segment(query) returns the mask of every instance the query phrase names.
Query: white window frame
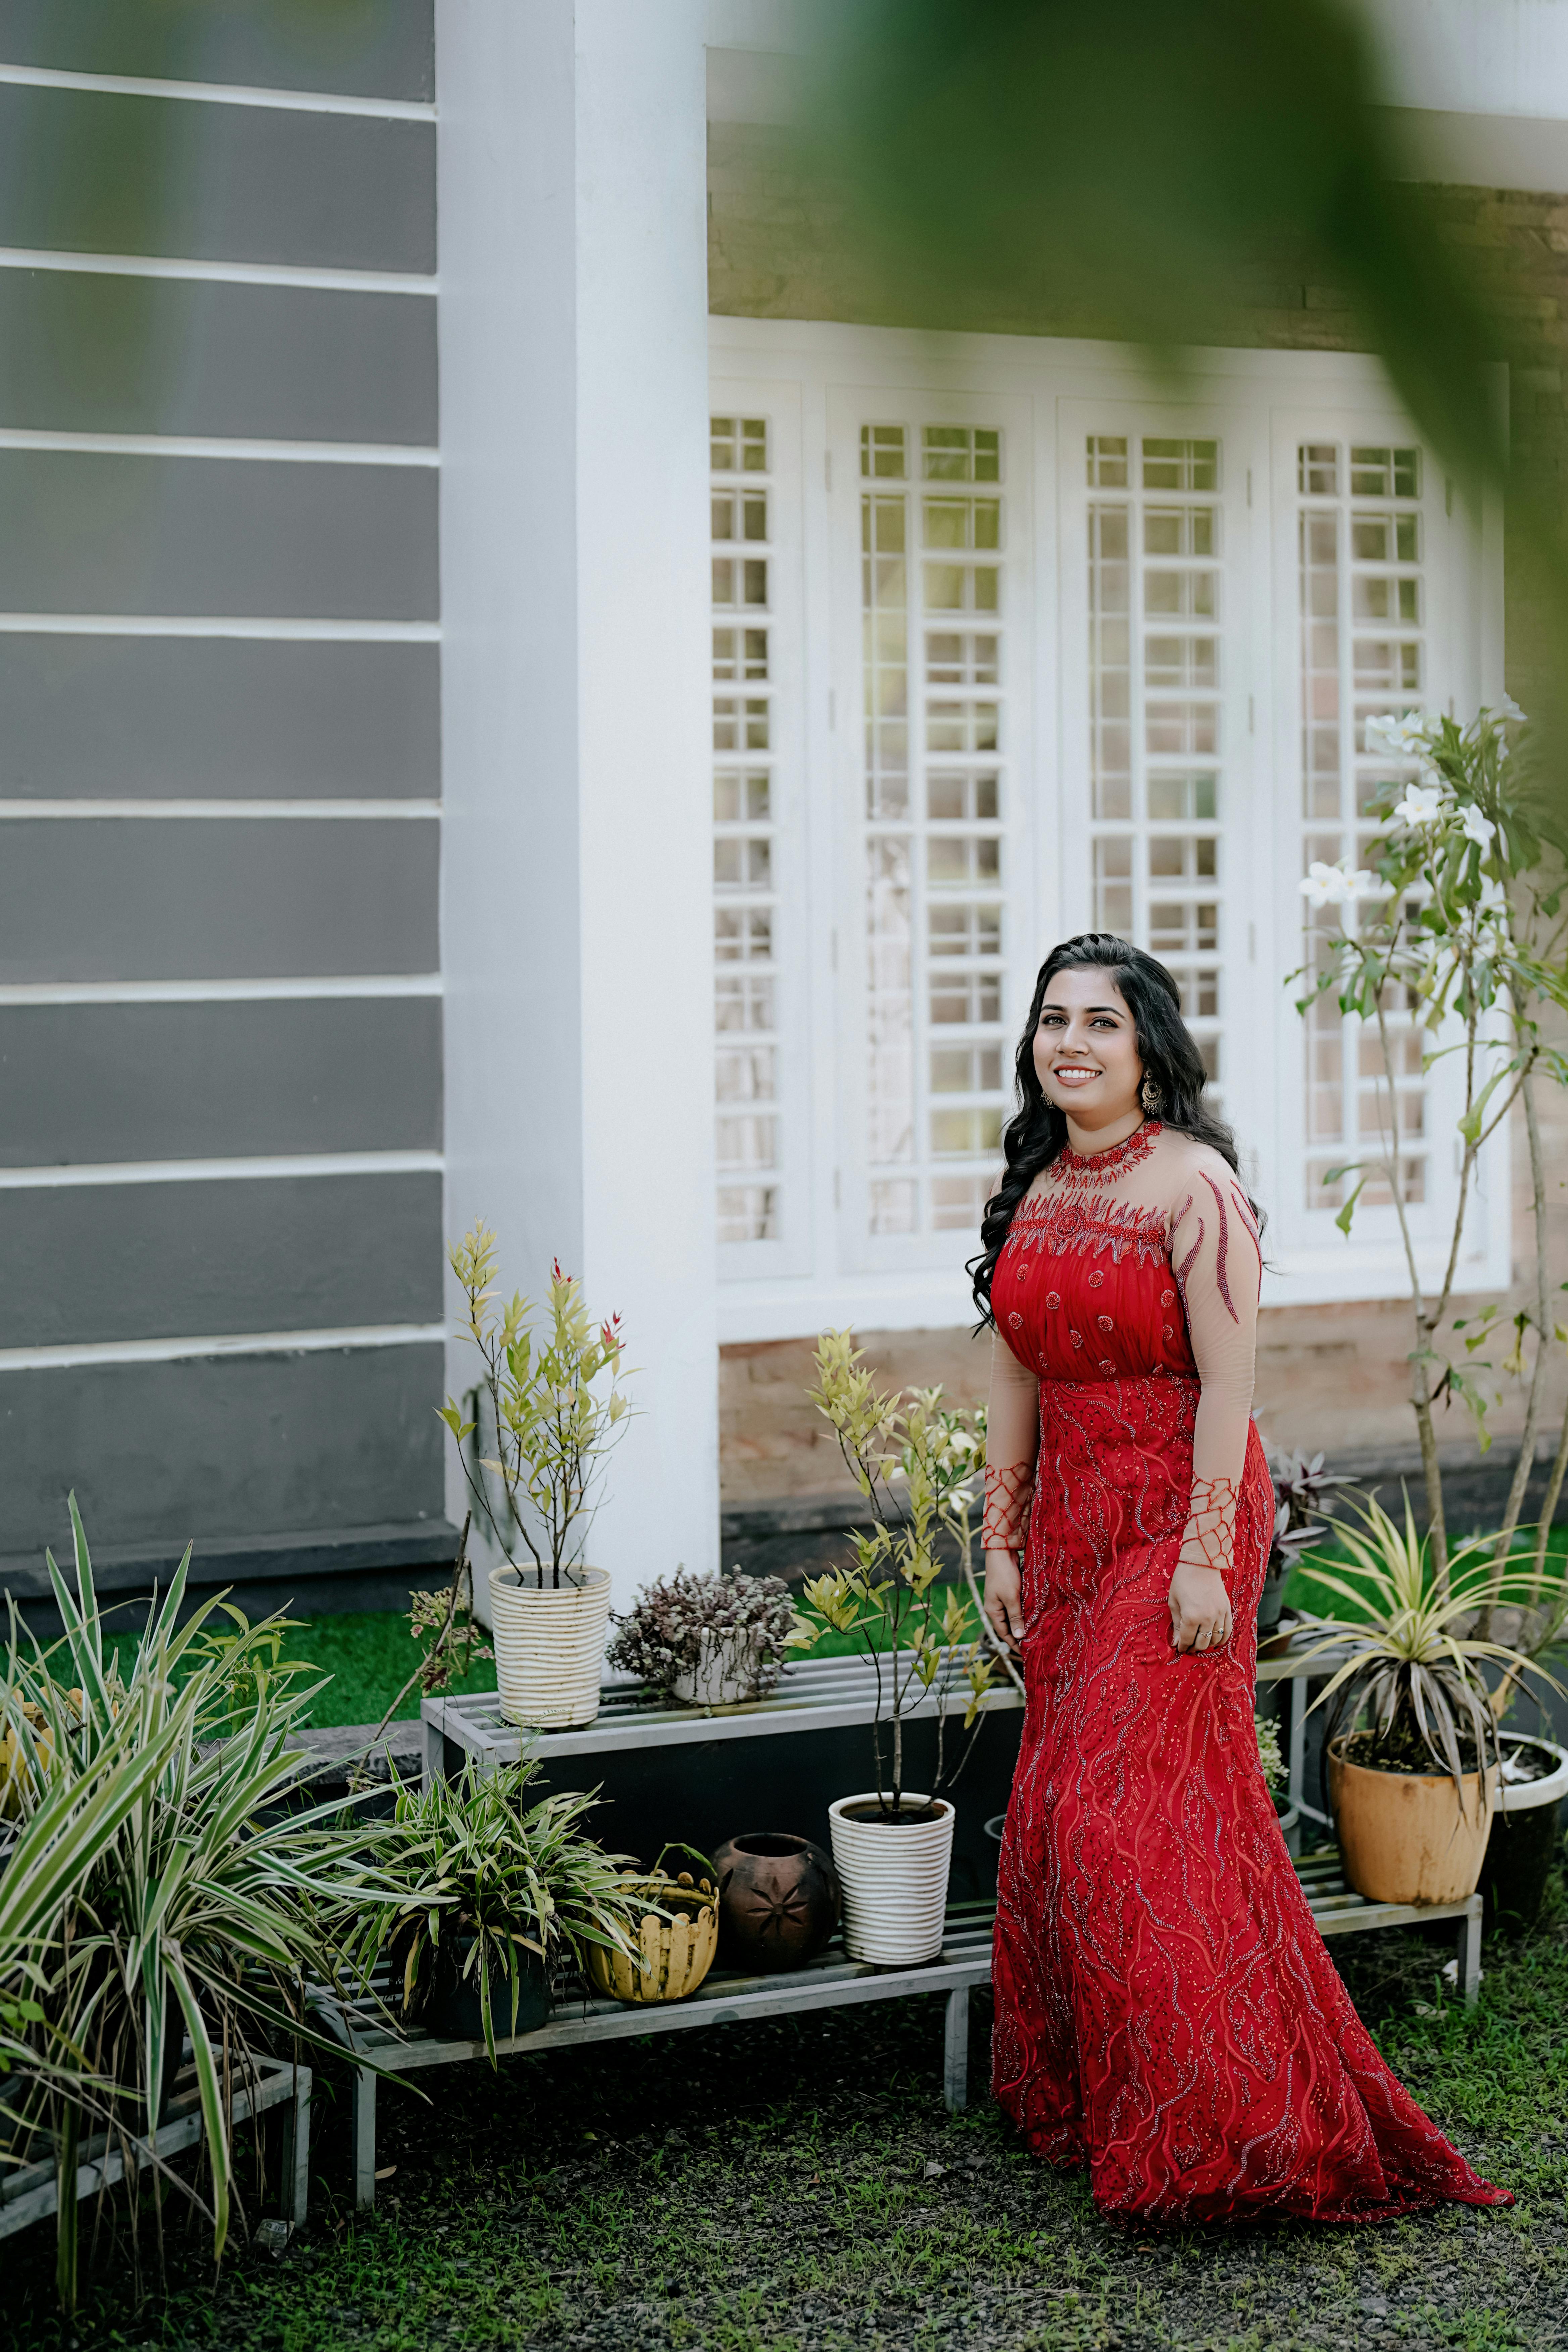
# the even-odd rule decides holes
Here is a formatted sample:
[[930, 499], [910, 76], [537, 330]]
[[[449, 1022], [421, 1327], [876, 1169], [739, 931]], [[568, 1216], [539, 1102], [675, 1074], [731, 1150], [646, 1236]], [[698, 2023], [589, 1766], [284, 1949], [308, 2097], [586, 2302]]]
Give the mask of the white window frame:
[[[1112, 344], [994, 336], [933, 336], [813, 322], [724, 318], [710, 320], [714, 409], [798, 418], [798, 512], [774, 521], [775, 548], [799, 548], [798, 595], [774, 596], [774, 630], [800, 634], [779, 646], [781, 733], [790, 747], [784, 863], [800, 877], [781, 1039], [788, 1205], [782, 1240], [726, 1250], [719, 1292], [720, 1337], [733, 1343], [804, 1336], [832, 1324], [873, 1328], [953, 1328], [973, 1318], [964, 1264], [977, 1240], [959, 1231], [890, 1244], [868, 1236], [858, 1087], [863, 1050], [864, 778], [861, 740], [858, 423], [943, 415], [1008, 432], [1009, 551], [1033, 585], [1033, 612], [1008, 631], [1016, 691], [1021, 646], [1033, 645], [1028, 720], [1009, 738], [1012, 807], [1005, 881], [1012, 923], [1003, 1009], [1015, 1041], [1039, 961], [1055, 939], [1089, 925], [1083, 521], [1084, 435], [1135, 417], [1142, 432], [1222, 440], [1227, 490], [1225, 784], [1222, 837], [1225, 1064], [1219, 1090], [1270, 1223], [1266, 1305], [1321, 1304], [1405, 1296], [1406, 1274], [1388, 1211], [1369, 1212], [1348, 1242], [1300, 1201], [1303, 1028], [1282, 979], [1300, 959], [1301, 815], [1294, 437], [1418, 441], [1373, 359], [1320, 352], [1194, 352], [1179, 392], [1152, 382], [1135, 352]], [[1446, 490], [1430, 579], [1446, 609], [1426, 703], [1462, 714], [1502, 693], [1500, 502], [1471, 514], [1458, 484]], [[1489, 1145], [1460, 1270], [1461, 1291], [1505, 1286], [1510, 1264], [1507, 1129]], [[1433, 1133], [1441, 1138], [1449, 1114], [1434, 1102]], [[1423, 1242], [1424, 1272], [1437, 1246], [1432, 1230]]]

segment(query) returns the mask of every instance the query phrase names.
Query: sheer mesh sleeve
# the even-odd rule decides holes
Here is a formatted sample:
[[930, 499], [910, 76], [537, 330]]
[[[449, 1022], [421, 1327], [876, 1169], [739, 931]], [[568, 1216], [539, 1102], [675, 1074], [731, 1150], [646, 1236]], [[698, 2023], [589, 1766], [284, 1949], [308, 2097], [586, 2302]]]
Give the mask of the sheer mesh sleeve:
[[1256, 1221], [1237, 1177], [1217, 1155], [1205, 1150], [1193, 1159], [1173, 1223], [1171, 1253], [1201, 1387], [1194, 1430], [1192, 1505], [1182, 1552], [1185, 1558], [1226, 1572], [1233, 1567], [1236, 1505], [1245, 1464], [1254, 1385], [1256, 1331], [1262, 1258]]
[[1039, 1381], [1018, 1360], [999, 1332], [994, 1334], [991, 1384], [987, 1421], [987, 1458], [982, 1538], [984, 1549], [1022, 1550], [1026, 1538], [1039, 1440]]

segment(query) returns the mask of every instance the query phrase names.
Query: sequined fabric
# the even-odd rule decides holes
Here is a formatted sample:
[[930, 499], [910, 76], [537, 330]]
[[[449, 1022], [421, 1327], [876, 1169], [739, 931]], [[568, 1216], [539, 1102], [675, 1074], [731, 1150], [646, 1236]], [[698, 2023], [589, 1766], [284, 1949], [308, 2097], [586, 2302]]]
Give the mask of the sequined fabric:
[[1039, 1449], [1022, 1586], [1026, 1718], [1000, 1859], [994, 2067], [996, 2098], [1035, 2151], [1058, 2166], [1087, 2165], [1100, 2209], [1130, 2221], [1196, 2222], [1281, 2212], [1341, 2222], [1394, 2216], [1447, 2199], [1491, 2205], [1513, 2200], [1480, 2179], [1403, 2090], [1362, 2026], [1311, 1918], [1264, 1784], [1252, 1727], [1257, 1606], [1272, 1514], [1272, 1489], [1255, 1429], [1247, 1436], [1228, 1581], [1237, 1627], [1226, 1651], [1184, 1656], [1173, 1650], [1166, 1597], [1188, 1515], [1200, 1383], [1169, 1254], [1153, 1244], [1153, 1214], [1059, 1194], [1023, 1207], [996, 1270], [993, 1298], [999, 1333], [1039, 1382]]

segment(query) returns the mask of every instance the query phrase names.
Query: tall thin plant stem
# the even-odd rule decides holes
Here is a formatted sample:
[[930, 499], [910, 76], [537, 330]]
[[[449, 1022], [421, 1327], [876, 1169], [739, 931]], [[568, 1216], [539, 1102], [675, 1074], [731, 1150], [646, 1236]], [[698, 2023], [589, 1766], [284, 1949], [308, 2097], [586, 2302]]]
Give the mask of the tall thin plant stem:
[[[1535, 1288], [1534, 1317], [1536, 1344], [1519, 1457], [1510, 1487], [1503, 1525], [1498, 1538], [1494, 1555], [1492, 1589], [1480, 1627], [1483, 1636], [1489, 1633], [1493, 1600], [1520, 1519], [1532, 1471], [1549, 1359], [1550, 1308], [1546, 1217], [1546, 1181], [1532, 1070], [1527, 1067], [1521, 1084], [1528, 1140], [1532, 1195]], [[1550, 1526], [1550, 1508], [1542, 1517], [1542, 1530]]]

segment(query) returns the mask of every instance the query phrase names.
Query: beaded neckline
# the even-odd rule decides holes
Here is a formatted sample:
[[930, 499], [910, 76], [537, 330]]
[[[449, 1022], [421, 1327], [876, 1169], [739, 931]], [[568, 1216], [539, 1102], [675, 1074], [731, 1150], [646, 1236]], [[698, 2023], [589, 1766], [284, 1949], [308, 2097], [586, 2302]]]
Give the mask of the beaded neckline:
[[1065, 1145], [1048, 1172], [1065, 1189], [1076, 1190], [1103, 1183], [1141, 1164], [1152, 1151], [1163, 1127], [1158, 1119], [1146, 1118], [1142, 1125], [1118, 1144], [1093, 1153], [1080, 1154]]

